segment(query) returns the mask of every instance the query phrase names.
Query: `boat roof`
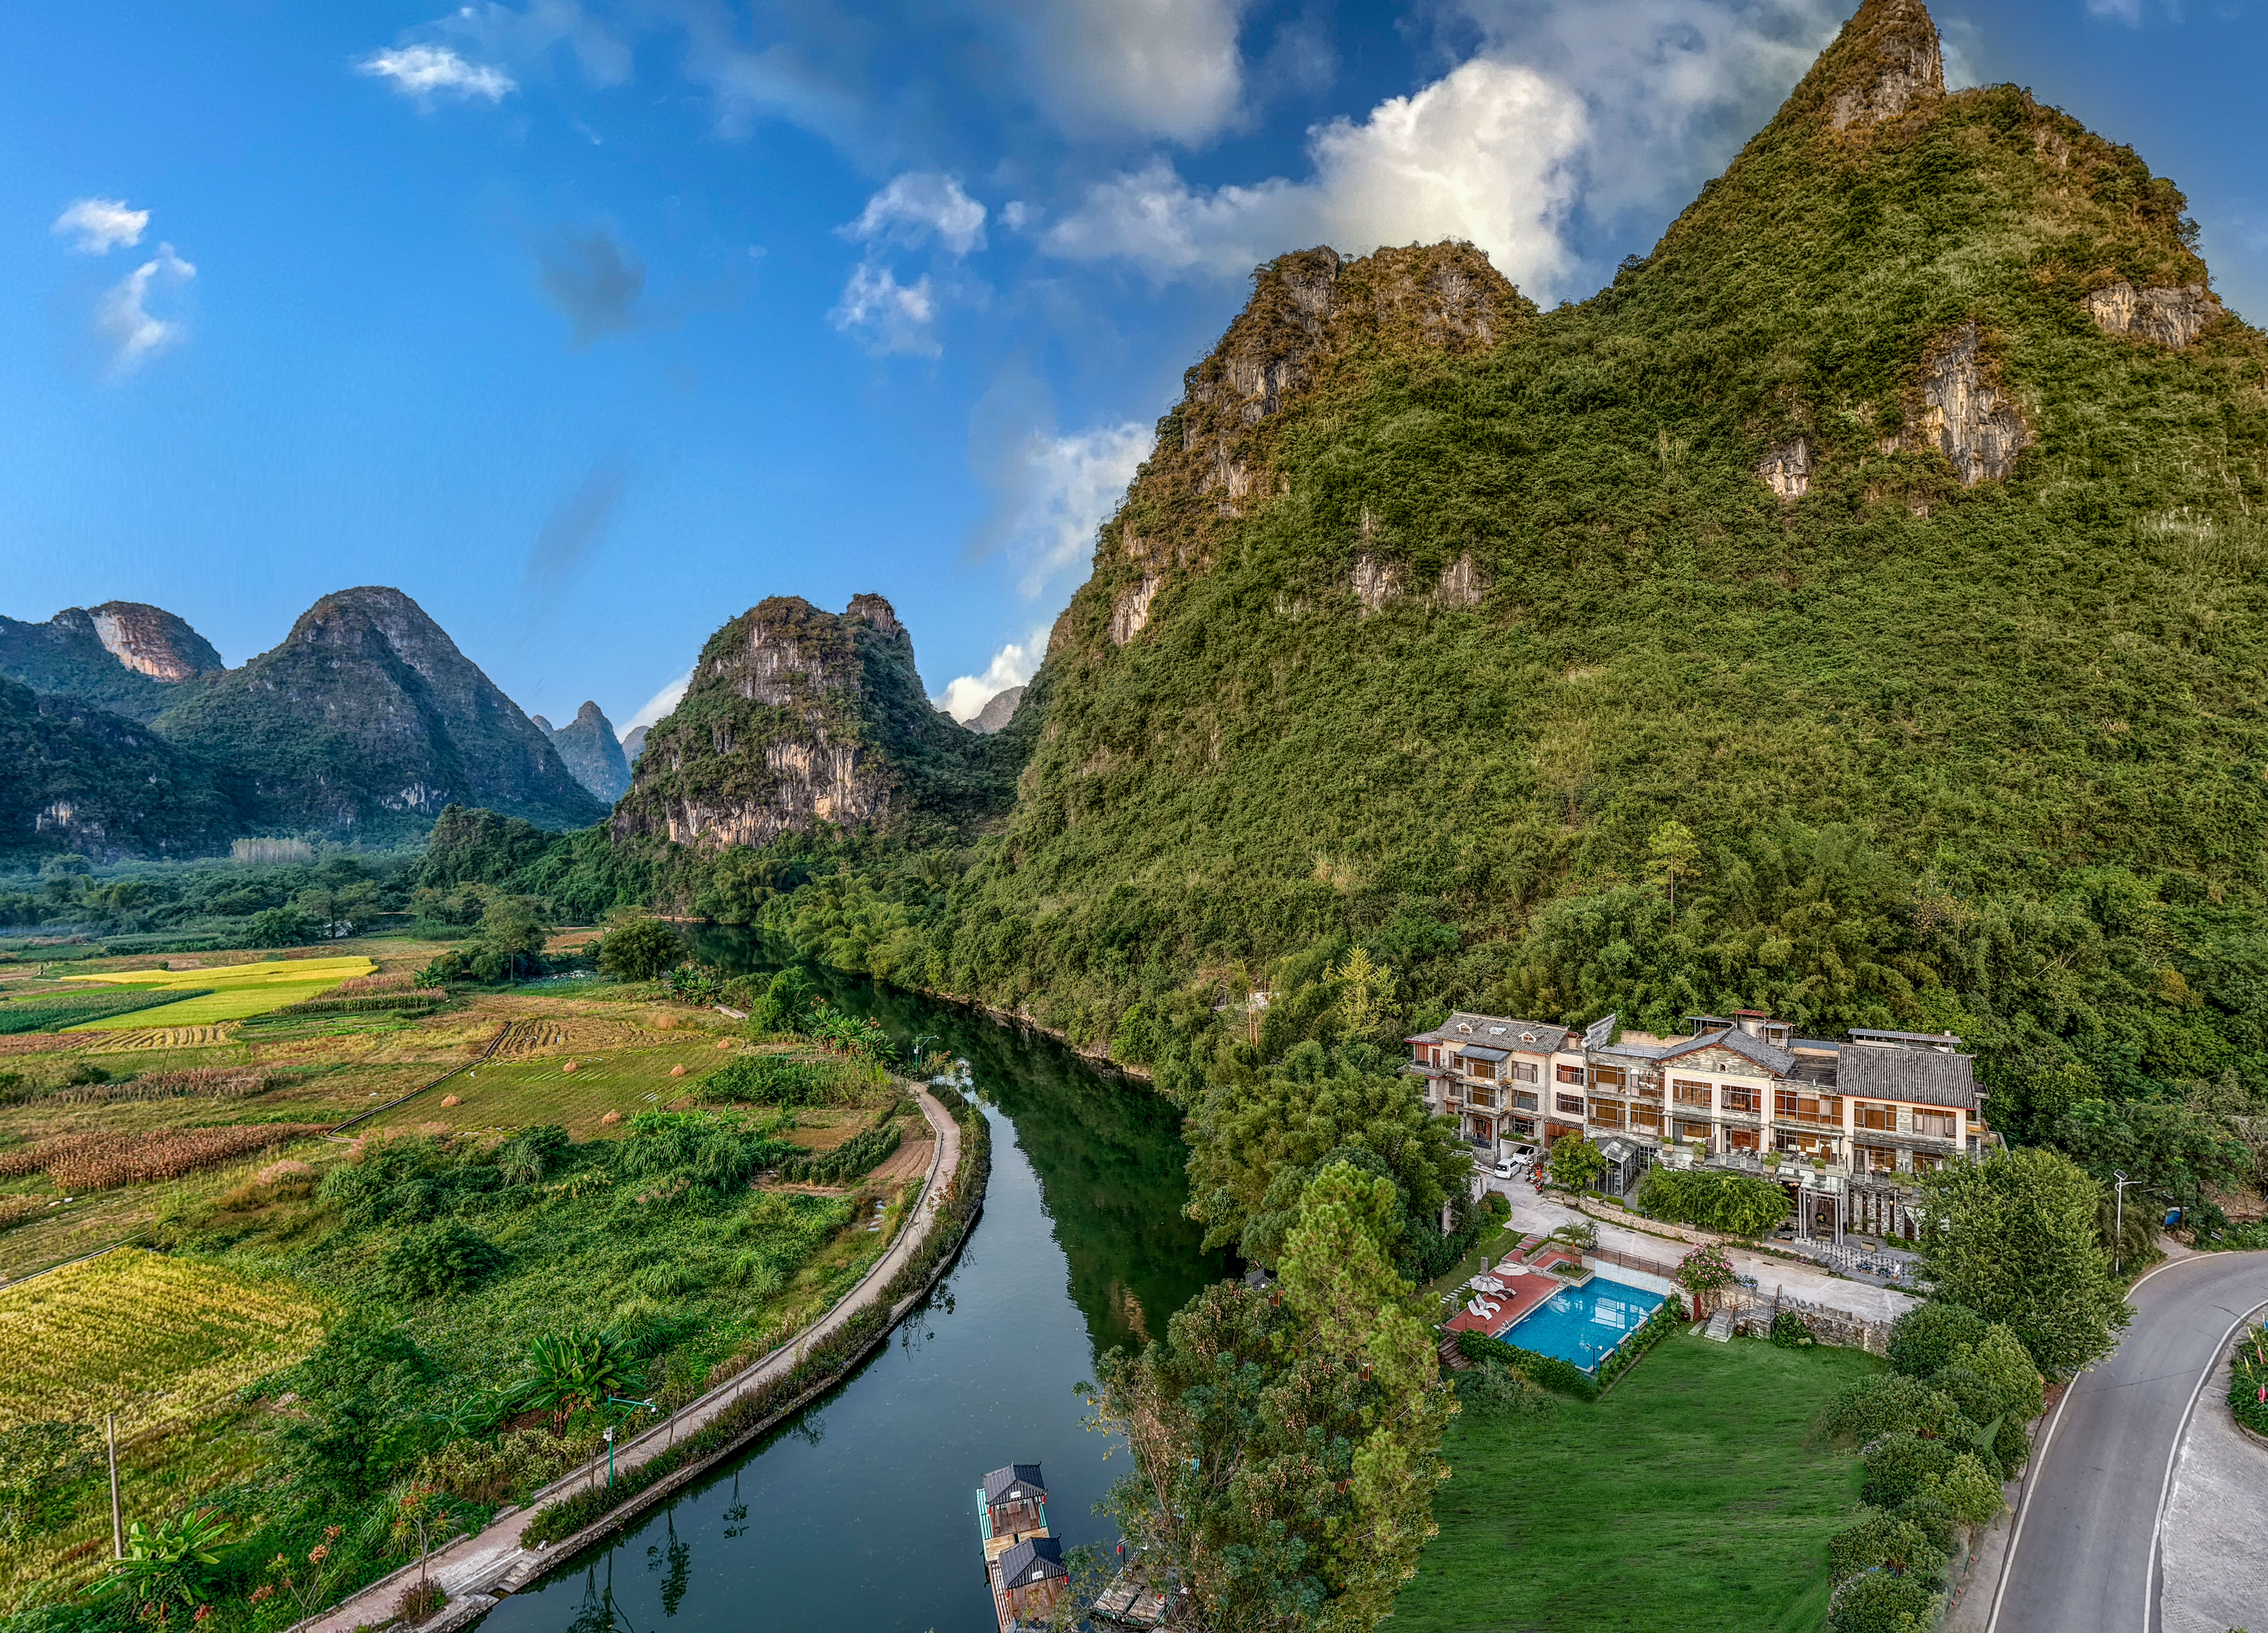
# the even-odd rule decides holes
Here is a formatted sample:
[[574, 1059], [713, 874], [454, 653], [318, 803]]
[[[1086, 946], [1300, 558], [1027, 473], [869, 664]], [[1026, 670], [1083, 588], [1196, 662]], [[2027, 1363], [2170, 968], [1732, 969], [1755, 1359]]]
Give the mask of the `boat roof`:
[[1049, 1578], [1068, 1578], [1068, 1570], [1063, 1562], [1061, 1541], [1052, 1537], [1034, 1537], [1018, 1542], [999, 1556], [999, 1580], [1004, 1589], [1025, 1587], [1044, 1581]]
[[988, 1506], [1002, 1502], [1035, 1498], [1043, 1499], [1046, 1496], [1041, 1466], [1035, 1464], [1014, 1464], [990, 1472], [984, 1476], [983, 1486], [983, 1498]]

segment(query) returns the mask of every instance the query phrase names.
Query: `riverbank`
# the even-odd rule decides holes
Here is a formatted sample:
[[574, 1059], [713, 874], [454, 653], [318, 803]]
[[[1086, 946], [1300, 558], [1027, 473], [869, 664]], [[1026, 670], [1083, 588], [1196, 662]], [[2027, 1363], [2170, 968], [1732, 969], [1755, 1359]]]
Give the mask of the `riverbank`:
[[[595, 1459], [535, 1494], [526, 1506], [504, 1511], [480, 1532], [457, 1539], [423, 1562], [422, 1574], [440, 1585], [459, 1614], [444, 1613], [444, 1623], [456, 1627], [494, 1605], [497, 1597], [526, 1586], [740, 1450], [840, 1379], [919, 1299], [949, 1263], [981, 1206], [982, 1173], [965, 1171], [964, 1162], [978, 1154], [956, 1118], [924, 1087], [916, 1099], [935, 1136], [935, 1152], [912, 1218], [866, 1275], [816, 1322], [740, 1374], [615, 1452], [612, 1477], [618, 1484], [727, 1420], [733, 1409], [793, 1378], [808, 1356], [879, 1309], [884, 1318], [816, 1379], [804, 1379], [788, 1399], [725, 1436], [720, 1443], [615, 1506], [559, 1542], [526, 1546], [526, 1534], [548, 1512], [597, 1488], [607, 1475], [607, 1460]], [[350, 1633], [391, 1621], [401, 1591], [422, 1569], [413, 1564], [294, 1626], [290, 1633]], [[893, 1282], [918, 1260], [941, 1227], [955, 1233], [913, 1290], [891, 1292]]]

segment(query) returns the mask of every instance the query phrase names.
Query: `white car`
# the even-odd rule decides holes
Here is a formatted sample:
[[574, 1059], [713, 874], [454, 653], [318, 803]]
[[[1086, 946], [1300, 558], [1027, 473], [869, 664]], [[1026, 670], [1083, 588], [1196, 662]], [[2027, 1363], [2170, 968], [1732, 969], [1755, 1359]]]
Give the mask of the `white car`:
[[1525, 1159], [1515, 1157], [1506, 1157], [1498, 1160], [1493, 1169], [1494, 1177], [1498, 1180], [1510, 1181], [1524, 1177], [1527, 1171], [1527, 1162]]

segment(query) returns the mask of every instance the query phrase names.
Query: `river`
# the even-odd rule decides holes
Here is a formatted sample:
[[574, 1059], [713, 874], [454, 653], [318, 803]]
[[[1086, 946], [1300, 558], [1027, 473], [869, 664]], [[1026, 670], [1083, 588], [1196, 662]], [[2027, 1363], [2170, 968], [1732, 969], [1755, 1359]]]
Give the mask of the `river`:
[[[1068, 1544], [1115, 1541], [1115, 1531], [1092, 1509], [1127, 1463], [1111, 1438], [1089, 1430], [1074, 1385], [1091, 1379], [1098, 1353], [1160, 1334], [1167, 1318], [1206, 1283], [1229, 1272], [1222, 1255], [1198, 1253], [1200, 1231], [1181, 1214], [1186, 1194], [1179, 1113], [1143, 1085], [1094, 1065], [1049, 1038], [873, 983], [812, 970], [830, 1003], [882, 1022], [902, 1049], [925, 1033], [924, 1050], [964, 1061], [992, 1132], [992, 1166], [984, 1210], [959, 1262], [880, 1351], [794, 1420], [618, 1537], [497, 1606], [482, 1633], [607, 1633], [610, 1629], [857, 1629], [863, 1633], [995, 1633], [982, 1577], [974, 1491], [983, 1471], [1011, 1462], [1041, 1462], [1048, 1482], [1049, 1529]], [[753, 938], [714, 931], [700, 938], [701, 956], [734, 971], [770, 967]]]

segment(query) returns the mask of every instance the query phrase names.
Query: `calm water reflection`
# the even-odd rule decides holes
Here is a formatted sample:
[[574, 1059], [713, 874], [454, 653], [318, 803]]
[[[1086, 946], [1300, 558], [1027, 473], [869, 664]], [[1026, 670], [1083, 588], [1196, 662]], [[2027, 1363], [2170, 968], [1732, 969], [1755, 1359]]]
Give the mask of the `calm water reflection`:
[[[1124, 1466], [1107, 1438], [1085, 1430], [1073, 1385], [1090, 1377], [1098, 1351], [1150, 1335], [1202, 1284], [1229, 1271], [1220, 1256], [1197, 1254], [1198, 1231], [1180, 1215], [1185, 1195], [1178, 1113], [1142, 1085], [1097, 1070], [1058, 1045], [925, 1000], [814, 971], [831, 1002], [880, 1019], [904, 1046], [917, 1034], [965, 1061], [992, 1130], [994, 1163], [983, 1213], [961, 1262], [882, 1352], [792, 1425], [606, 1548], [498, 1606], [483, 1624], [489, 1633], [603, 1633], [609, 1629], [856, 1629], [878, 1633], [987, 1633], [994, 1626], [978, 1561], [974, 1489], [983, 1471], [1009, 1461], [1042, 1461], [1049, 1482], [1050, 1528], [1071, 1543], [1112, 1540], [1091, 1507]], [[703, 938], [702, 955], [733, 968], [763, 967], [762, 947], [750, 938], [716, 933]]]

